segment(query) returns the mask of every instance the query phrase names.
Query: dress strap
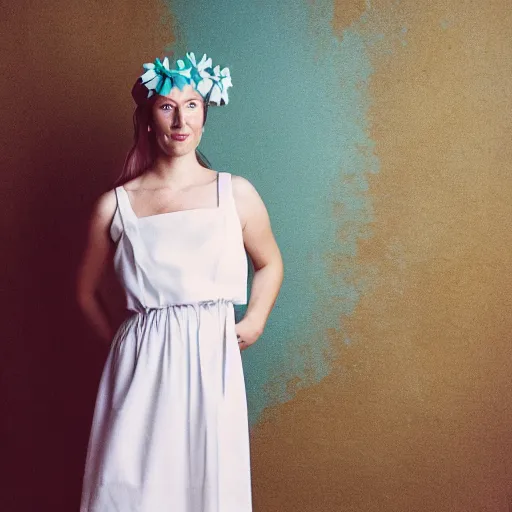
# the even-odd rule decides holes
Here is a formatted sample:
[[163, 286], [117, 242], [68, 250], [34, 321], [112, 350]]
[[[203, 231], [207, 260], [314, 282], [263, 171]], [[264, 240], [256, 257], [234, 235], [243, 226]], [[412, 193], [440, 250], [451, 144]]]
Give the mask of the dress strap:
[[119, 204], [118, 190], [115, 187], [114, 193], [116, 200], [116, 206], [110, 227], [110, 234], [113, 241], [117, 243], [121, 235], [124, 230], [123, 222], [120, 211]]
[[115, 188], [115, 192], [117, 200], [117, 208], [116, 215], [118, 215], [122, 226], [122, 231], [132, 238], [138, 238], [138, 225], [137, 218], [132, 208], [127, 192], [122, 185]]
[[131, 245], [133, 253], [135, 270], [140, 292], [142, 299], [142, 304], [145, 308], [148, 303], [146, 300], [146, 295], [142, 273], [141, 266], [144, 259], [144, 250], [143, 245], [140, 239], [138, 220], [136, 215], [131, 205], [127, 190], [122, 186], [117, 186], [115, 190], [118, 203], [118, 210], [124, 233], [128, 239]]
[[122, 210], [122, 201], [121, 197], [122, 193], [119, 189], [122, 187], [115, 187], [114, 191], [116, 198], [116, 210], [114, 218], [119, 217], [120, 223], [121, 221], [122, 228], [124, 231], [124, 216]]
[[117, 198], [119, 212], [122, 220], [123, 226], [126, 230], [126, 224], [136, 221], [137, 219], [131, 205], [126, 189], [122, 186], [118, 186], [115, 190]]
[[222, 208], [228, 207], [233, 204], [232, 185], [232, 175], [227, 172], [218, 172], [218, 187], [219, 203], [219, 207]]

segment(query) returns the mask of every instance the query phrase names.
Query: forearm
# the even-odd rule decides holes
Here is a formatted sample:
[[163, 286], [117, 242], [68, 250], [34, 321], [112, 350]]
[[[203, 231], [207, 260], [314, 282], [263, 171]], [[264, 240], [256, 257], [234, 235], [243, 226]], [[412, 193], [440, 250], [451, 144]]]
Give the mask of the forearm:
[[114, 333], [105, 310], [100, 301], [99, 298], [93, 295], [86, 295], [88, 296], [78, 298], [78, 303], [83, 314], [97, 335], [103, 340], [109, 343], [112, 339]]
[[252, 282], [251, 293], [246, 313], [244, 318], [248, 319], [257, 327], [260, 332], [263, 332], [266, 323], [277, 298], [283, 279], [283, 266], [281, 258], [255, 271]]

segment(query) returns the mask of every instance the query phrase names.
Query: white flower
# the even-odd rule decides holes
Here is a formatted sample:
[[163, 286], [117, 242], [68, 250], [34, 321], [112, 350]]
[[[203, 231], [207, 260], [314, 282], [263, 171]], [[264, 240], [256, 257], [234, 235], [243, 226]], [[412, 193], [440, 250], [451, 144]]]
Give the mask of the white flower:
[[196, 88], [199, 93], [204, 97], [205, 97], [212, 88], [214, 83], [209, 77], [209, 74], [208, 77], [203, 78], [202, 80], [197, 83], [197, 87]]
[[232, 86], [229, 68], [225, 67], [221, 71], [219, 64], [212, 69], [212, 59], [203, 54], [201, 60], [197, 62], [194, 52], [189, 52], [184, 59], [176, 60], [177, 69], [170, 69], [168, 56], [161, 62], [157, 58], [154, 63], [143, 64], [145, 72], [140, 78], [148, 91], [148, 98], [157, 92], [165, 94], [176, 85], [181, 89], [187, 83], [193, 85], [200, 94], [205, 98], [209, 96], [209, 100], [212, 104], [221, 105], [229, 103], [227, 89]]

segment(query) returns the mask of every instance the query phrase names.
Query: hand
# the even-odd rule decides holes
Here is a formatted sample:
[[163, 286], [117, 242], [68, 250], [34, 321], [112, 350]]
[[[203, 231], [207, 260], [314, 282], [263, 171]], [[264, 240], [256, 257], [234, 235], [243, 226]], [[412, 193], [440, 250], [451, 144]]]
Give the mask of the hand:
[[235, 325], [235, 329], [238, 340], [238, 344], [241, 351], [245, 350], [247, 348], [257, 341], [263, 331], [261, 327], [250, 319], [246, 317], [239, 322]]

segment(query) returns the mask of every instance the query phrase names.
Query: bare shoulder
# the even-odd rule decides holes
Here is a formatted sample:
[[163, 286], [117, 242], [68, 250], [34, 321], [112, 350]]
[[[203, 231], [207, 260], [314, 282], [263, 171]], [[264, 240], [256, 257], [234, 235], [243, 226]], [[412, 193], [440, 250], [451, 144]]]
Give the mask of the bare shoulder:
[[147, 174], [148, 174], [146, 170], [146, 172], [124, 183], [123, 186], [125, 190], [132, 191], [136, 191], [140, 188], [143, 176]]
[[259, 222], [266, 221], [268, 216], [266, 208], [260, 195], [252, 183], [247, 179], [241, 176], [236, 175], [232, 175], [232, 185], [233, 195], [242, 226], [245, 229], [249, 220], [252, 222]]
[[117, 200], [115, 190], [111, 189], [100, 196], [96, 201], [93, 207], [92, 214], [92, 220], [96, 223], [105, 225], [110, 224], [115, 213], [117, 205]]
[[247, 179], [241, 176], [232, 174], [232, 186], [234, 198], [238, 203], [238, 200], [243, 201], [249, 199], [253, 199], [260, 198], [260, 196], [253, 184]]

